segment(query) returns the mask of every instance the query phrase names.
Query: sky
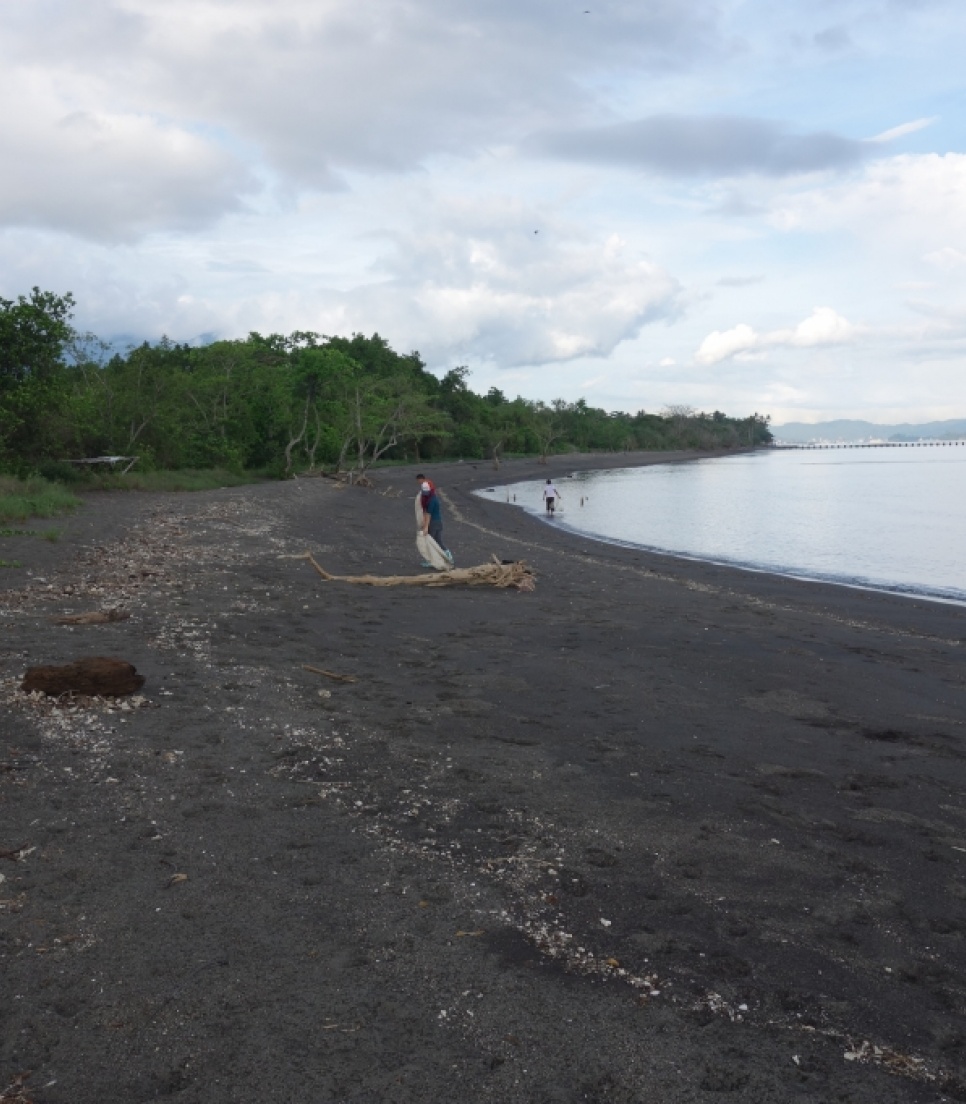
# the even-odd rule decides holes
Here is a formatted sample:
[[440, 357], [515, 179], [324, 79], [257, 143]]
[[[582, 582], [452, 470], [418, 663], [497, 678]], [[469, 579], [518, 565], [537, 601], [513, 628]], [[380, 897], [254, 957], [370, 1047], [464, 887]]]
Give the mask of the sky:
[[0, 295], [11, 299], [35, 286], [77, 298], [76, 325], [114, 343], [170, 338], [190, 342], [308, 329], [325, 335], [379, 332], [399, 352], [417, 351], [436, 374], [467, 364], [472, 388], [634, 412], [680, 404], [742, 416], [768, 413], [776, 423], [848, 417], [890, 422], [966, 417], [966, 4], [955, 0], [251, 0], [7, 0], [0, 12]]

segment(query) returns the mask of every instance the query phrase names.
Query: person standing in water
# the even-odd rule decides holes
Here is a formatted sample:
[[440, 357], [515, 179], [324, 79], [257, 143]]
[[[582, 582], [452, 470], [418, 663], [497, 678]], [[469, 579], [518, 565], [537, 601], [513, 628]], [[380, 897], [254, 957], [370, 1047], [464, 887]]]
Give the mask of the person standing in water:
[[556, 500], [561, 497], [558, 491], [550, 478], [548, 478], [543, 488], [543, 495], [547, 516], [554, 516], [555, 510]]
[[420, 484], [420, 504], [423, 512], [422, 529], [423, 533], [431, 537], [440, 548], [448, 561], [453, 564], [453, 555], [444, 544], [442, 532], [441, 507], [435, 485], [420, 472], [416, 477]]

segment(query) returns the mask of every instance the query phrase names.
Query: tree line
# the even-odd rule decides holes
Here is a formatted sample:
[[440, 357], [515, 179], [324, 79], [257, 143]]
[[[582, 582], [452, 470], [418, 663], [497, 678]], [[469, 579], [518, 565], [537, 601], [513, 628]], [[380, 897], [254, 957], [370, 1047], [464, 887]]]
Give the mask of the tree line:
[[332, 337], [306, 332], [216, 341], [200, 347], [164, 339], [113, 353], [95, 337], [78, 333], [72, 325], [74, 297], [36, 289], [14, 300], [0, 299], [0, 469], [19, 474], [56, 474], [66, 461], [105, 455], [137, 456], [140, 469], [224, 468], [262, 471], [279, 476], [307, 469], [363, 473], [379, 460], [491, 459], [498, 466], [502, 454], [546, 455], [574, 450], [715, 449], [770, 443], [768, 417], [731, 418], [718, 411], [706, 415], [683, 405], [654, 413], [607, 412], [579, 401], [511, 399], [495, 386], [482, 395], [469, 389], [467, 367], [454, 367], [440, 378], [427, 370], [418, 353], [397, 354], [379, 334]]

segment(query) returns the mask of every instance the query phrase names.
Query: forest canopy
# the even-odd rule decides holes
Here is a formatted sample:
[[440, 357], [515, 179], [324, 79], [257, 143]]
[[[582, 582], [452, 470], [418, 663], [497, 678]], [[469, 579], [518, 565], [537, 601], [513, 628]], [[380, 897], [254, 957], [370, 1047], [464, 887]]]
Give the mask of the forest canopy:
[[379, 460], [494, 459], [506, 453], [540, 455], [571, 451], [744, 447], [771, 441], [767, 416], [733, 418], [717, 411], [707, 415], [684, 406], [633, 414], [590, 407], [585, 401], [511, 399], [495, 386], [481, 396], [468, 387], [469, 368], [457, 365], [440, 378], [428, 370], [417, 352], [397, 354], [379, 334], [329, 337], [307, 331], [218, 341], [198, 346], [163, 340], [131, 347], [122, 355], [72, 328], [74, 297], [35, 289], [15, 300], [0, 299], [0, 469], [19, 474], [50, 471], [67, 461], [104, 455], [137, 456], [140, 469], [223, 468], [264, 471], [280, 476], [304, 469], [363, 472]]

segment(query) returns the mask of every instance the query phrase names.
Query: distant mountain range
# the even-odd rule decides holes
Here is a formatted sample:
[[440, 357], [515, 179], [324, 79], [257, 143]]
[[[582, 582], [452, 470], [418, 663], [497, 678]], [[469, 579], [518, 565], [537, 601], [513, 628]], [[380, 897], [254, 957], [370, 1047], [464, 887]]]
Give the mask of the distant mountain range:
[[956, 419], [917, 424], [878, 424], [860, 420], [842, 419], [811, 424], [796, 422], [770, 426], [775, 439], [780, 442], [795, 443], [805, 443], [813, 441], [849, 442], [865, 440], [870, 438], [883, 440], [954, 439], [966, 438], [966, 419]]

